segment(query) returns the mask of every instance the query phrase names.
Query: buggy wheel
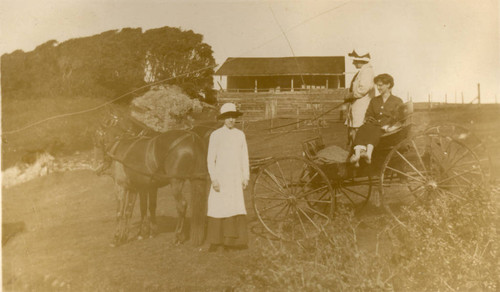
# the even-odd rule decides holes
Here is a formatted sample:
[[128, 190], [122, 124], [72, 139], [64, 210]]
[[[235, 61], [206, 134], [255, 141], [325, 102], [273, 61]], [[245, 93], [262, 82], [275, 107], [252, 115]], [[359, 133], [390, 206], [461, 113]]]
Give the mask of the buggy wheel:
[[450, 137], [464, 144], [468, 147], [475, 153], [481, 163], [481, 167], [485, 175], [486, 179], [491, 179], [491, 173], [492, 165], [491, 158], [488, 152], [486, 145], [473, 133], [467, 128], [459, 125], [451, 123], [437, 125], [427, 128], [425, 131], [426, 134], [438, 134]]
[[382, 204], [394, 216], [398, 213], [398, 209], [403, 206], [410, 206], [417, 204], [424, 206], [430, 206], [435, 198], [442, 196], [453, 197], [460, 200], [468, 190], [484, 182], [484, 176], [479, 158], [466, 145], [450, 137], [437, 134], [421, 134], [404, 140], [394, 147], [388, 155], [381, 169], [380, 180], [379, 184]]
[[333, 182], [333, 186], [335, 194], [336, 206], [337, 210], [341, 211], [342, 210], [357, 212], [361, 210], [366, 204], [369, 200], [371, 195], [373, 182], [372, 177], [369, 175], [365, 177], [361, 177], [349, 178], [344, 180], [340, 180]]
[[252, 193], [253, 204], [256, 215], [267, 231], [279, 239], [290, 241], [308, 239], [316, 236], [323, 231], [323, 227], [330, 222], [329, 214], [332, 214], [334, 206], [332, 199], [333, 190], [325, 173], [313, 163], [301, 157], [285, 157], [275, 159], [261, 167], [254, 181]]

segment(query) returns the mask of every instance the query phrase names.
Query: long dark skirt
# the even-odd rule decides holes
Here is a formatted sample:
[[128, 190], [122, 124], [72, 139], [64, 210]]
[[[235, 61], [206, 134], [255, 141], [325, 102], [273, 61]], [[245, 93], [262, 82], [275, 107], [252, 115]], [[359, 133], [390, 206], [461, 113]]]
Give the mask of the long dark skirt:
[[224, 218], [218, 218], [208, 217], [207, 238], [210, 244], [215, 245], [222, 245], [230, 247], [242, 247], [247, 246], [248, 239], [247, 228], [247, 220], [246, 215], [237, 215], [232, 217]]
[[361, 126], [356, 134], [354, 141], [354, 146], [357, 145], [368, 145], [370, 144], [374, 146], [378, 145], [380, 138], [383, 133], [383, 130], [382, 130], [380, 125], [367, 123]]

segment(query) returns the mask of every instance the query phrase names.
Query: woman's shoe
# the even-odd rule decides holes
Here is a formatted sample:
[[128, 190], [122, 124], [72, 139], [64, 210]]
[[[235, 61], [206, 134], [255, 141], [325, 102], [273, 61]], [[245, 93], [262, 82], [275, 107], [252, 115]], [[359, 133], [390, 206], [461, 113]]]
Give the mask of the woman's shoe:
[[362, 151], [360, 155], [360, 157], [364, 159], [367, 164], [371, 164], [371, 159], [366, 151]]

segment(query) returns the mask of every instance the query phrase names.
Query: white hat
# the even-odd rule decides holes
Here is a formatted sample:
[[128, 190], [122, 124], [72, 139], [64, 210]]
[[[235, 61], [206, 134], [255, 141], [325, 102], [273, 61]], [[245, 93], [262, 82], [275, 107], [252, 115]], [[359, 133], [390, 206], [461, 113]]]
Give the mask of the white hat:
[[240, 116], [244, 113], [239, 112], [236, 108], [236, 105], [233, 103], [224, 103], [220, 109], [220, 114], [218, 117], [218, 119], [225, 119], [231, 117], [235, 117], [235, 118]]
[[362, 61], [369, 62], [371, 58], [370, 54], [368, 53], [367, 53], [363, 55], [359, 55], [354, 49], [352, 52], [347, 55], [353, 59], [353, 61]]

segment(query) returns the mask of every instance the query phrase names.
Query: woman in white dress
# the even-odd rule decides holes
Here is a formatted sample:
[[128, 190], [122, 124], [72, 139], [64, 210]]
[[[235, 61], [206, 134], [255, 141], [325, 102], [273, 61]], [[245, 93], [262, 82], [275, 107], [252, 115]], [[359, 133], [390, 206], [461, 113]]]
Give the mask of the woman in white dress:
[[249, 179], [249, 165], [248, 150], [245, 135], [241, 130], [235, 128], [235, 121], [237, 117], [242, 115], [233, 103], [226, 103], [221, 108], [218, 119], [224, 120], [224, 125], [213, 132], [210, 136], [207, 159], [208, 170], [212, 183], [208, 200], [208, 219], [207, 238], [210, 243], [209, 251], [216, 251], [218, 247], [243, 249], [247, 247], [247, 234], [246, 211], [243, 190], [247, 187]]

